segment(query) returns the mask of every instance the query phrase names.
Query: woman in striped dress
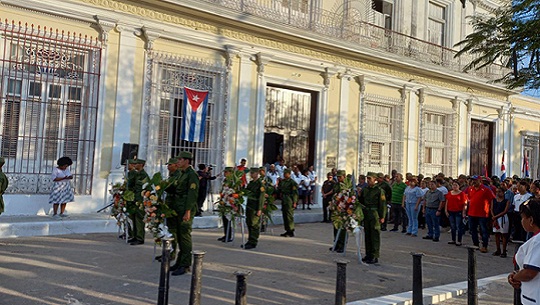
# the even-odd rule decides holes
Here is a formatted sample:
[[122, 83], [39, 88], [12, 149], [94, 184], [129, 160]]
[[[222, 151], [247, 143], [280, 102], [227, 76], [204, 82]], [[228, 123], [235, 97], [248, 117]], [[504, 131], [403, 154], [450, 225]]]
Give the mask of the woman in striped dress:
[[[49, 204], [53, 204], [53, 218], [65, 217], [68, 215], [65, 213], [66, 203], [74, 201], [74, 194], [73, 189], [70, 182], [73, 178], [69, 168], [73, 163], [69, 157], [61, 157], [57, 162], [58, 167], [54, 168], [52, 173], [51, 178], [53, 182], [53, 189], [50, 195], [49, 200]], [[60, 205], [60, 213], [58, 216], [58, 208]]]

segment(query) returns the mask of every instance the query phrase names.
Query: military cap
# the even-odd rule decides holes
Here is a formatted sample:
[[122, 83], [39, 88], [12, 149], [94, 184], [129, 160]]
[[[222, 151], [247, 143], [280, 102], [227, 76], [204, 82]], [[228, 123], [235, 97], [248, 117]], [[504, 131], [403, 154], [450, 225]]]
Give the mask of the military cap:
[[287, 168], [283, 170], [283, 173], [289, 173], [290, 174], [291, 173], [291, 169]]
[[143, 166], [146, 162], [146, 160], [142, 159], [138, 159], [134, 160], [135, 162], [135, 164], [143, 164]]
[[337, 172], [337, 176], [346, 176], [346, 171], [344, 170], [338, 170]]
[[251, 167], [250, 170], [251, 173], [258, 173], [260, 169], [259, 167]]
[[4, 164], [5, 162], [5, 158], [4, 157], [0, 157], [0, 164]]
[[192, 153], [191, 153], [187, 151], [183, 151], [175, 158], [180, 159], [180, 158], [185, 159], [191, 159], [189, 160], [193, 159], [193, 157]]
[[377, 178], [377, 173], [373, 172], [369, 172], [366, 174], [366, 178], [367, 177]]
[[234, 170], [234, 168], [232, 167], [225, 167], [224, 170], [224, 172], [233, 172]]
[[267, 169], [267, 168], [263, 166], [261, 166], [260, 168], [259, 166], [259, 171], [265, 171], [266, 173]]
[[376, 174], [377, 176], [377, 178], [384, 178], [385, 175], [381, 172], [380, 172]]
[[174, 157], [172, 157], [172, 159], [171, 157], [167, 163], [167, 165], [172, 164], [176, 164], [178, 161], [178, 159]]

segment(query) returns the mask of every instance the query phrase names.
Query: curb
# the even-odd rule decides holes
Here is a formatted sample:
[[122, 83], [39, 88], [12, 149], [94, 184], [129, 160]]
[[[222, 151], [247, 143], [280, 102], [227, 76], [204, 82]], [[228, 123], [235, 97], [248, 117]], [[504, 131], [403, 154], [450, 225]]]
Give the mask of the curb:
[[[428, 288], [423, 288], [423, 304], [436, 304], [449, 299], [462, 295], [467, 292], [468, 281], [466, 281]], [[412, 291], [402, 293], [357, 301], [349, 302], [346, 305], [412, 305]], [[477, 280], [478, 288], [483, 287], [493, 282], [507, 278], [507, 273]]]

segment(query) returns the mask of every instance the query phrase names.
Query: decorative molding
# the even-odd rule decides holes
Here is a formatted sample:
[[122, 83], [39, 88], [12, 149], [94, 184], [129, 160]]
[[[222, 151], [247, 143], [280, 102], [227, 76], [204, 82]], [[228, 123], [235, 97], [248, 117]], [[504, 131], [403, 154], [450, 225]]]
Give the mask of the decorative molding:
[[365, 98], [366, 102], [377, 103], [384, 103], [384, 104], [396, 106], [397, 105], [403, 105], [404, 101], [400, 99], [397, 99], [385, 96], [372, 94], [365, 94]]
[[109, 36], [109, 32], [114, 28], [115, 28], [116, 24], [118, 21], [113, 19], [100, 17], [98, 15], [94, 15], [95, 22], [92, 27], [94, 27], [99, 33], [99, 40], [104, 44], [106, 44], [108, 40]]
[[272, 57], [273, 56], [269, 56], [260, 52], [256, 54], [253, 60], [256, 63], [257, 67], [257, 71], [259, 75], [265, 74], [264, 73], [266, 64], [271, 61]]
[[429, 105], [425, 104], [424, 107], [425, 112], [429, 112], [432, 113], [450, 115], [455, 113], [455, 112], [454, 108], [448, 108], [443, 106], [435, 105]]
[[365, 75], [359, 75], [355, 77], [355, 79], [359, 85], [359, 89], [361, 94], [364, 94], [366, 89], [366, 83], [367, 83], [365, 79]]
[[336, 73], [337, 72], [332, 71], [327, 67], [325, 67], [323, 72], [319, 75], [321, 75], [323, 79], [323, 83], [326, 89], [329, 87], [331, 79]]
[[467, 99], [466, 101], [468, 115], [469, 113], [470, 115], [473, 109], [473, 101], [472, 99]]
[[153, 50], [153, 45], [154, 41], [160, 37], [161, 37], [162, 30], [159, 30], [151, 29], [145, 26], [143, 26], [140, 30], [140, 35], [137, 36], [139, 36], [145, 40], [145, 48], [148, 52], [149, 51]]
[[224, 46], [225, 56], [225, 62], [228, 70], [230, 70], [234, 61], [234, 58], [241, 52], [241, 48], [236, 47], [232, 45], [226, 45]]

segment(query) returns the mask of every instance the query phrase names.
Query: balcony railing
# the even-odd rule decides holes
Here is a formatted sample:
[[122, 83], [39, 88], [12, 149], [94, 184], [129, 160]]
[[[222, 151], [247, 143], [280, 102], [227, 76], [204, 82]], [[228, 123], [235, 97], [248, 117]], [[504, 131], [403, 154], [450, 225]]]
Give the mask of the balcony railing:
[[[464, 67], [474, 58], [467, 54], [454, 58], [457, 51], [378, 26], [358, 19], [357, 15], [353, 16], [348, 11], [338, 12], [333, 12], [311, 6], [310, 1], [302, 0], [200, 0], [247, 14], [255, 16], [300, 29], [312, 32], [341, 41], [346, 41], [359, 46], [366, 47], [410, 58], [416, 61], [437, 65], [456, 72], [463, 72]], [[491, 80], [498, 80], [511, 71], [507, 68], [497, 65], [491, 65], [482, 69], [469, 71], [468, 74]]]

